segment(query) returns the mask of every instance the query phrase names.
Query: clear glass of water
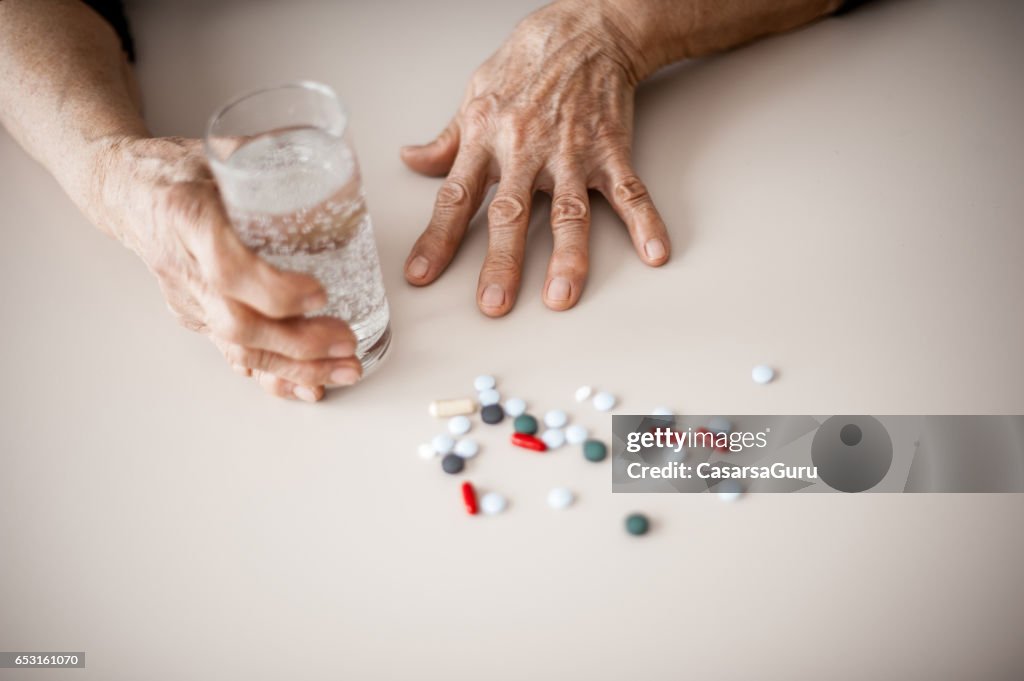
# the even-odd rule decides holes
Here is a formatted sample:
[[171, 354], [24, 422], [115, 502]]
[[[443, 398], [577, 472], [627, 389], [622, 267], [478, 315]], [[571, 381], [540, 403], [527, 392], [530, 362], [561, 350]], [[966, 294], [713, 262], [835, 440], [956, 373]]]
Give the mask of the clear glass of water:
[[389, 314], [371, 220], [366, 207], [358, 163], [349, 131], [347, 114], [331, 87], [312, 82], [296, 82], [252, 92], [229, 102], [211, 117], [205, 140], [206, 153], [234, 228], [244, 243], [277, 268], [311, 274], [321, 282], [329, 296], [327, 306], [314, 314], [337, 316], [348, 323], [358, 340], [357, 355], [364, 367], [364, 375], [379, 365], [391, 342]]

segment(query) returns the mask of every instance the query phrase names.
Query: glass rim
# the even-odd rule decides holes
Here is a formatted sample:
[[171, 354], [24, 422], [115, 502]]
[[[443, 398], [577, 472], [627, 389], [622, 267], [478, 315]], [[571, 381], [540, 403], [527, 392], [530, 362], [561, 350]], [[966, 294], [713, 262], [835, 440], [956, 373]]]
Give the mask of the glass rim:
[[208, 120], [203, 138], [203, 146], [206, 157], [211, 162], [224, 163], [214, 151], [210, 144], [215, 124], [235, 107], [244, 103], [252, 98], [272, 92], [293, 89], [315, 92], [324, 95], [336, 105], [341, 119], [341, 123], [338, 130], [326, 129], [330, 133], [336, 135], [339, 139], [343, 137], [348, 127], [349, 119], [348, 110], [333, 88], [323, 83], [310, 80], [295, 80], [247, 91], [231, 98], [224, 104], [215, 110]]

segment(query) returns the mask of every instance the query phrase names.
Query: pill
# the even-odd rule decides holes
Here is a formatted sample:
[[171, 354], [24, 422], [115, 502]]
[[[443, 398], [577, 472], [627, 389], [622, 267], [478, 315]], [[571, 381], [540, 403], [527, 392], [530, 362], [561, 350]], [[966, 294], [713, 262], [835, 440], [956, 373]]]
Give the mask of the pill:
[[586, 385], [578, 388], [575, 392], [575, 398], [577, 402], [583, 402], [589, 400], [593, 393], [592, 386]]
[[753, 381], [759, 384], [766, 384], [771, 382], [775, 376], [775, 372], [769, 365], [758, 365], [753, 368], [751, 373]]
[[478, 400], [481, 406], [487, 406], [497, 404], [500, 402], [501, 397], [499, 392], [494, 389], [487, 389], [478, 393]]
[[457, 415], [467, 415], [475, 412], [477, 405], [475, 401], [471, 398], [454, 398], [452, 399], [436, 400], [430, 403], [428, 410], [431, 415], [436, 418], [445, 418]]
[[651, 410], [650, 415], [659, 416], [674, 416], [674, 411], [668, 407], [660, 406]]
[[610, 411], [616, 405], [616, 400], [614, 396], [606, 392], [598, 392], [593, 398], [593, 406], [598, 410], [604, 412]]
[[599, 462], [605, 459], [607, 455], [607, 449], [605, 444], [598, 440], [587, 440], [583, 445], [583, 452], [584, 456], [588, 461], [595, 462]]
[[469, 481], [464, 481], [461, 487], [462, 496], [466, 511], [471, 515], [476, 515], [478, 511], [478, 507], [476, 493], [474, 487]]
[[732, 502], [738, 500], [741, 496], [743, 492], [743, 488], [739, 482], [734, 480], [727, 480], [718, 484], [716, 488], [719, 499], [726, 502]]
[[534, 416], [527, 414], [523, 414], [515, 418], [514, 423], [514, 430], [518, 433], [522, 433], [532, 435], [536, 434], [538, 427], [538, 422]]
[[550, 428], [545, 430], [541, 437], [541, 439], [547, 447], [549, 449], [556, 449], [564, 445], [566, 439], [564, 431], [558, 428]]
[[479, 451], [479, 445], [475, 439], [471, 438], [461, 438], [455, 445], [453, 451], [454, 453], [464, 459], [476, 456]]
[[481, 411], [481, 417], [484, 422], [491, 425], [499, 423], [504, 419], [504, 413], [502, 407], [498, 404], [489, 404], [491, 405], [484, 406]]
[[451, 434], [457, 436], [466, 434], [471, 428], [471, 421], [466, 415], [458, 415], [450, 419], [448, 423], [448, 429]]
[[442, 459], [441, 465], [444, 472], [453, 475], [460, 473], [464, 468], [465, 464], [462, 458], [455, 454], [447, 454]]
[[504, 410], [507, 415], [515, 418], [525, 413], [526, 407], [525, 401], [519, 398], [510, 398], [504, 402]]
[[572, 505], [575, 500], [572, 491], [564, 487], [557, 487], [550, 490], [547, 497], [547, 503], [551, 508], [560, 510], [565, 509]]
[[431, 443], [424, 443], [419, 445], [418, 449], [418, 453], [421, 458], [426, 459], [431, 459], [435, 458], [438, 454]]
[[530, 434], [516, 432], [511, 437], [511, 443], [516, 446], [527, 449], [539, 452], [544, 452], [547, 448], [546, 443]]
[[504, 511], [507, 506], [507, 499], [502, 495], [495, 492], [487, 492], [479, 500], [479, 507], [483, 514], [488, 515], [495, 515]]
[[710, 418], [707, 425], [708, 430], [715, 434], [728, 433], [732, 430], [732, 425], [729, 420], [719, 416]]
[[437, 435], [432, 439], [431, 444], [437, 454], [443, 455], [448, 454], [452, 451], [455, 445], [455, 440], [448, 434], [443, 433]]
[[570, 444], [580, 444], [587, 440], [589, 436], [589, 432], [586, 427], [578, 424], [570, 425], [565, 431], [566, 439]]
[[548, 410], [544, 416], [544, 423], [550, 428], [561, 428], [568, 422], [568, 416], [563, 410]]
[[479, 392], [495, 388], [496, 380], [492, 375], [479, 375], [474, 380], [474, 388]]
[[650, 523], [648, 519], [644, 514], [638, 513], [629, 514], [625, 519], [625, 527], [627, 532], [632, 535], [637, 536], [643, 535], [648, 532]]

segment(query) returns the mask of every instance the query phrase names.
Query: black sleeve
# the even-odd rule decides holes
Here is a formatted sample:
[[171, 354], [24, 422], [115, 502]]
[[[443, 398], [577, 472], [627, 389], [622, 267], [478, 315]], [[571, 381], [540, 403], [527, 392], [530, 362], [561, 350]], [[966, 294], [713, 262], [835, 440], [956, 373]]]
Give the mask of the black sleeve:
[[867, 3], [870, 0], [844, 0], [834, 14], [839, 15], [844, 14], [855, 9], [860, 6]]
[[135, 59], [134, 47], [127, 20], [121, 0], [84, 0], [82, 1], [103, 17], [109, 23], [119, 36], [124, 51], [133, 63]]

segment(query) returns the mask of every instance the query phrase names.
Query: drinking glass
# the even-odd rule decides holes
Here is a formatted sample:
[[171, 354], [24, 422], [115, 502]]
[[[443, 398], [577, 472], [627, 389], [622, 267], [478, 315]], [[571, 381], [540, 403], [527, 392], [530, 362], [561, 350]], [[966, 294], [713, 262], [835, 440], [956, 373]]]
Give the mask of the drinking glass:
[[204, 147], [231, 222], [240, 239], [269, 263], [281, 269], [313, 274], [326, 289], [328, 304], [313, 315], [330, 315], [346, 320], [358, 340], [357, 353], [366, 374], [379, 364], [391, 343], [389, 312], [371, 220], [366, 208], [359, 166], [348, 128], [348, 115], [331, 87], [305, 80], [244, 94], [221, 108], [209, 120]]

